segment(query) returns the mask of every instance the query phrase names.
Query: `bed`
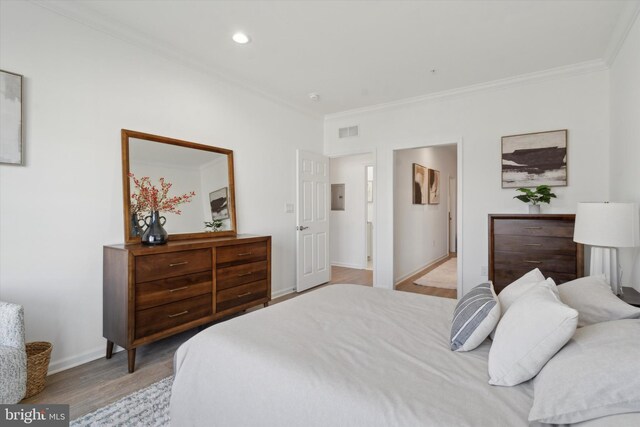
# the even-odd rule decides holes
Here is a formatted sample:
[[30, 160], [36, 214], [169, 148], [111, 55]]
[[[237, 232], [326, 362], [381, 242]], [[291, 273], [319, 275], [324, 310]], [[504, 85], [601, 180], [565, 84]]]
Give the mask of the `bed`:
[[[456, 300], [354, 285], [333, 285], [208, 328], [181, 346], [175, 355], [175, 372], [170, 409], [173, 426], [427, 426], [528, 426], [527, 416], [532, 404], [533, 388], [530, 381], [513, 387], [490, 386], [487, 382], [487, 362], [490, 344], [488, 339], [474, 351], [462, 353], [449, 350], [450, 323]], [[640, 414], [626, 414], [582, 423], [581, 426], [605, 426], [638, 425]]]

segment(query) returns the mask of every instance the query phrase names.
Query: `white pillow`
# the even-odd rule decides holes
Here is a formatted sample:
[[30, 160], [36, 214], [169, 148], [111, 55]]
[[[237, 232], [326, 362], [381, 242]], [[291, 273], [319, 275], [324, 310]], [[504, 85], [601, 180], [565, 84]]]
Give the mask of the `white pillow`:
[[510, 306], [520, 297], [535, 286], [545, 281], [545, 277], [538, 268], [536, 268], [510, 284], [503, 289], [498, 296], [501, 306], [502, 315], [504, 315]]
[[534, 377], [553, 355], [569, 340], [576, 330], [577, 324], [578, 312], [562, 303], [548, 286], [538, 286], [523, 295], [512, 305], [499, 322], [490, 350], [488, 362], [490, 380], [488, 384], [507, 386], [517, 385]]
[[620, 320], [590, 325], [578, 330], [566, 346], [555, 356], [551, 359], [534, 380], [534, 401], [529, 416], [529, 421], [556, 424], [571, 424], [587, 420], [621, 413], [640, 412], [640, 369], [639, 365], [640, 347], [640, 320]]
[[496, 326], [500, 318], [500, 306], [492, 282], [488, 282], [475, 287], [461, 298], [457, 304], [453, 316], [450, 343], [451, 350], [458, 351], [469, 351], [474, 349], [482, 343]]
[[562, 301], [579, 312], [578, 327], [614, 320], [625, 319], [640, 318], [640, 308], [629, 305], [614, 295], [609, 284], [607, 283], [604, 275], [598, 275], [596, 276], [588, 276], [565, 283], [558, 286], [559, 295]]

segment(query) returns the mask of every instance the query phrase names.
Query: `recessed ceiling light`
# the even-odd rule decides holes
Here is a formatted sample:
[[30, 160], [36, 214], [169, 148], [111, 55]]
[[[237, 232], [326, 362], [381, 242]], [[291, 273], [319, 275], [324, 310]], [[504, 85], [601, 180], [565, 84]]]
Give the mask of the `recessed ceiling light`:
[[313, 92], [308, 94], [310, 100], [314, 101], [315, 102], [319, 102], [320, 100], [320, 95], [317, 93]]
[[241, 32], [236, 32], [232, 37], [233, 41], [234, 41], [239, 44], [248, 44], [251, 40], [249, 36]]

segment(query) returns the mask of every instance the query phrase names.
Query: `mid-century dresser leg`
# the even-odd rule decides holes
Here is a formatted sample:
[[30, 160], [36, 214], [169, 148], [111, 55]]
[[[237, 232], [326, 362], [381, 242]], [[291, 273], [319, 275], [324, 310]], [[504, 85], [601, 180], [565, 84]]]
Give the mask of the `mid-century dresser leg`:
[[106, 359], [110, 359], [112, 357], [114, 345], [114, 342], [107, 340], [106, 353]]
[[268, 307], [269, 303], [270, 302], [265, 302], [263, 305], [264, 308]]
[[136, 348], [134, 348], [128, 350], [128, 371], [129, 373], [133, 373], [135, 368], [135, 362]]

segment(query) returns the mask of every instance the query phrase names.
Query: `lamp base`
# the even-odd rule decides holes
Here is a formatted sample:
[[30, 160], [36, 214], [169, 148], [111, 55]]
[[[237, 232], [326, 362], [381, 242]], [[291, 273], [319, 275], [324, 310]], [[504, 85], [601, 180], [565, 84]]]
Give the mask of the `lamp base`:
[[622, 291], [620, 283], [620, 279], [618, 271], [617, 250], [616, 248], [601, 247], [591, 246], [590, 271], [590, 275], [597, 275], [604, 274], [607, 281], [610, 285], [614, 294], [621, 295]]

